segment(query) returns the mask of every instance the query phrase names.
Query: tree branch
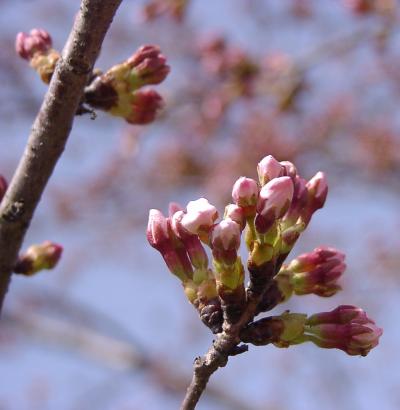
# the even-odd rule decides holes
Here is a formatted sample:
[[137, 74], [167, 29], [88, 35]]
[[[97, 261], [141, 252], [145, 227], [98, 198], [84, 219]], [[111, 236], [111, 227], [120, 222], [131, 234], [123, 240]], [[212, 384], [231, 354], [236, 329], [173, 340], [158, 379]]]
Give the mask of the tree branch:
[[219, 367], [223, 367], [227, 364], [229, 356], [245, 351], [235, 348], [240, 342], [239, 334], [242, 329], [254, 316], [258, 305], [262, 298], [263, 292], [260, 295], [249, 298], [246, 309], [237, 323], [233, 324], [224, 323], [224, 328], [222, 333], [218, 334], [216, 339], [206, 354], [202, 357], [197, 357], [194, 364], [193, 376], [181, 406], [181, 410], [191, 410], [195, 409], [196, 405], [205, 389], [210, 377]]
[[76, 18], [71, 32], [55, 71], [42, 105], [33, 125], [28, 142], [20, 162], [0, 207], [0, 314], [20, 247], [45, 187], [63, 151], [89, 75], [97, 58], [105, 35], [116, 11], [122, 0], [82, 0], [79, 13]]

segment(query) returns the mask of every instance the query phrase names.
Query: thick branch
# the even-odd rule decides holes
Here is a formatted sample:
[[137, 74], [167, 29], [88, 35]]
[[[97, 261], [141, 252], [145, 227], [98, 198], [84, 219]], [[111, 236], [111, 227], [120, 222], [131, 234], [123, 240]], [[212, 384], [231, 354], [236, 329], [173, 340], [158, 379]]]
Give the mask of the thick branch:
[[14, 265], [25, 234], [45, 187], [64, 148], [72, 126], [73, 120], [81, 99], [84, 87], [98, 55], [105, 35], [116, 11], [122, 0], [82, 0], [80, 10], [77, 16], [72, 30], [54, 74], [40, 110], [34, 122], [28, 142], [20, 162], [0, 207], [0, 313], [9, 284]]

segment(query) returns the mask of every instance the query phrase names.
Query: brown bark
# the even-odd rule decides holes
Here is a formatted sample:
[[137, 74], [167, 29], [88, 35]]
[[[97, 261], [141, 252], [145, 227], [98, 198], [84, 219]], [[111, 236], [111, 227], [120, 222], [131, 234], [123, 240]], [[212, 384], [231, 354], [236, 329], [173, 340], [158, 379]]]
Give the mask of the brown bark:
[[2, 308], [18, 253], [27, 230], [45, 187], [63, 151], [89, 75], [97, 58], [105, 35], [110, 25], [114, 15], [122, 0], [82, 0], [79, 12], [53, 76], [40, 110], [34, 122], [25, 150], [5, 196], [1, 203], [0, 210], [0, 313]]

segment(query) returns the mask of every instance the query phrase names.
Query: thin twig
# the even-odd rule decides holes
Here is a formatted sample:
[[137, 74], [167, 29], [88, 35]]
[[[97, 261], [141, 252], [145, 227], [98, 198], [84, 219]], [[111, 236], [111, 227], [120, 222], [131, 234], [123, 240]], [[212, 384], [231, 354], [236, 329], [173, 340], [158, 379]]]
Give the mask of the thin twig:
[[7, 292], [14, 265], [25, 234], [47, 183], [63, 151], [71, 129], [74, 117], [82, 97], [83, 90], [100, 50], [101, 45], [115, 13], [122, 0], [82, 0], [79, 12], [54, 74], [40, 110], [33, 125], [28, 142], [20, 162], [0, 207], [0, 313]]

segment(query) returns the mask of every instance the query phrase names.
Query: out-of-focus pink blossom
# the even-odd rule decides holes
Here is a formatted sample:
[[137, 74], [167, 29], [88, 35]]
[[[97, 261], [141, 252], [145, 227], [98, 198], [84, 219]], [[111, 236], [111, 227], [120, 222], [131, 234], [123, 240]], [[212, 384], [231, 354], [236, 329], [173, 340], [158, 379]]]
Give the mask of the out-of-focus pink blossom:
[[132, 67], [131, 76], [131, 81], [138, 87], [145, 85], [158, 84], [164, 80], [170, 71], [170, 67], [166, 64], [166, 60], [165, 56], [161, 54], [159, 47], [152, 45], [144, 45], [137, 50], [127, 61], [128, 65]]
[[154, 120], [159, 110], [163, 108], [164, 105], [162, 97], [154, 90], [150, 89], [148, 90], [138, 90], [133, 93], [133, 97], [131, 103], [131, 108], [129, 112], [125, 117], [126, 121], [130, 123], [135, 124], [142, 125], [150, 123]]
[[35, 53], [45, 53], [52, 48], [52, 40], [48, 32], [42, 29], [32, 29], [29, 34], [21, 32], [17, 34], [16, 38], [15, 47], [16, 51], [21, 58], [28, 60], [32, 58]]

